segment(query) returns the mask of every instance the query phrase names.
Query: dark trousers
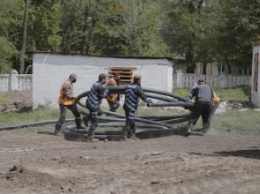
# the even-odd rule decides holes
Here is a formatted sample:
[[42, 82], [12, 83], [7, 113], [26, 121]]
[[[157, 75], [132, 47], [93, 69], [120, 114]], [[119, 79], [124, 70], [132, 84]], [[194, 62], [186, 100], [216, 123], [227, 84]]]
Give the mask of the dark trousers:
[[202, 117], [203, 127], [204, 128], [208, 128], [209, 126], [209, 118], [211, 111], [211, 102], [201, 101], [197, 101], [194, 103], [194, 107], [191, 113], [191, 118], [189, 122], [190, 123], [194, 125], [195, 125], [200, 116]]
[[91, 105], [87, 104], [87, 107], [89, 111], [89, 120], [91, 120], [91, 124], [89, 130], [89, 135], [93, 136], [94, 132], [94, 131], [97, 127], [99, 122], [99, 114], [101, 114], [101, 111], [99, 107], [97, 108], [93, 108]]
[[129, 109], [125, 106], [124, 105], [125, 114], [126, 122], [124, 127], [122, 131], [122, 135], [125, 136], [127, 135], [132, 136], [135, 132], [135, 111], [133, 111]]
[[74, 115], [75, 119], [80, 119], [80, 114], [79, 112], [76, 104], [70, 105], [69, 106], [62, 104], [59, 105], [60, 111], [60, 116], [58, 121], [57, 124], [58, 125], [62, 126], [64, 123], [66, 119], [67, 109], [69, 109], [72, 113]]
[[117, 112], [115, 111], [119, 108], [120, 104], [119, 101], [117, 101], [114, 103], [107, 101], [109, 105], [110, 109], [109, 111], [113, 112]]

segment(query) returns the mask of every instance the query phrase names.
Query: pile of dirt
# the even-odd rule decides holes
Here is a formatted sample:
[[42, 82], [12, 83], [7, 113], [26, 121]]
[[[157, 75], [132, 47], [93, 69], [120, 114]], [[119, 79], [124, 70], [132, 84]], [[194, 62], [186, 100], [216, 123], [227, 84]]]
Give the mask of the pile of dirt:
[[10, 91], [8, 92], [0, 92], [0, 112], [7, 112], [16, 111], [21, 112], [31, 110], [32, 106], [32, 91]]

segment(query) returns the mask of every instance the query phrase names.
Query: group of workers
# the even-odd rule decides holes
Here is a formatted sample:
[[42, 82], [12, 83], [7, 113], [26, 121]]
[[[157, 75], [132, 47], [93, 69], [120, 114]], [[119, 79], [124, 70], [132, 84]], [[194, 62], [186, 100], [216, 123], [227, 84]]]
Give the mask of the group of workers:
[[[120, 96], [117, 94], [109, 94], [109, 87], [114, 87], [119, 86], [120, 78], [120, 74], [113, 73], [111, 77], [106, 84], [107, 76], [103, 73], [98, 76], [98, 80], [92, 86], [89, 92], [86, 102], [86, 106], [89, 111], [89, 116], [84, 118], [85, 125], [88, 126], [88, 120], [92, 121], [88, 132], [87, 141], [93, 142], [98, 140], [94, 138], [94, 132], [98, 125], [99, 116], [102, 112], [100, 106], [104, 97], [107, 101], [112, 112], [116, 112], [120, 105]], [[194, 106], [191, 111], [191, 117], [188, 123], [187, 129], [184, 136], [188, 136], [192, 133], [193, 127], [201, 115], [202, 121], [203, 126], [201, 131], [203, 135], [208, 132], [210, 125], [210, 121], [219, 104], [220, 100], [213, 91], [210, 86], [206, 85], [204, 80], [199, 79], [196, 86], [191, 89], [187, 97], [190, 99], [195, 98]], [[137, 139], [135, 132], [136, 129], [135, 124], [135, 113], [138, 107], [140, 98], [149, 105], [154, 104], [152, 100], [146, 97], [141, 86], [141, 75], [135, 75], [132, 83], [125, 88], [125, 99], [123, 107], [125, 114], [126, 121], [121, 133], [121, 140], [133, 139]], [[58, 102], [60, 110], [60, 116], [58, 121], [55, 126], [55, 134], [59, 133], [65, 121], [67, 109], [69, 109], [73, 114], [75, 118], [76, 128], [79, 129], [85, 129], [87, 128], [82, 126], [82, 120], [77, 107], [78, 98], [74, 94], [73, 82], [74, 84], [77, 80], [77, 74], [70, 74], [69, 78], [61, 85], [60, 94]]]
[[[101, 113], [100, 106], [103, 98], [106, 98], [110, 108], [110, 111], [115, 112], [118, 108], [120, 104], [119, 101], [119, 95], [115, 94], [109, 94], [109, 87], [114, 87], [119, 85], [120, 79], [120, 74], [112, 74], [112, 76], [109, 80], [107, 84], [106, 83], [107, 78], [105, 74], [100, 74], [97, 81], [93, 84], [88, 95], [86, 102], [86, 106], [89, 111], [89, 116], [84, 118], [84, 122], [87, 127], [88, 123], [88, 120], [91, 120], [91, 124], [88, 132], [87, 141], [98, 141], [94, 137], [94, 132], [98, 125], [98, 118]], [[121, 133], [121, 140], [133, 139], [137, 139], [135, 133], [135, 113], [138, 107], [139, 102], [140, 98], [149, 105], [153, 104], [152, 100], [146, 97], [142, 89], [141, 84], [141, 75], [135, 75], [132, 83], [127, 86], [125, 90], [125, 99], [123, 107], [125, 111], [126, 121]], [[60, 109], [60, 117], [58, 121], [55, 126], [55, 134], [59, 133], [65, 121], [67, 109], [71, 110], [75, 118], [76, 128], [79, 129], [86, 129], [82, 125], [82, 120], [79, 112], [77, 108], [77, 103], [79, 99], [74, 95], [73, 83], [75, 83], [78, 77], [74, 74], [71, 74], [68, 79], [62, 85], [60, 91], [60, 96], [58, 102]]]

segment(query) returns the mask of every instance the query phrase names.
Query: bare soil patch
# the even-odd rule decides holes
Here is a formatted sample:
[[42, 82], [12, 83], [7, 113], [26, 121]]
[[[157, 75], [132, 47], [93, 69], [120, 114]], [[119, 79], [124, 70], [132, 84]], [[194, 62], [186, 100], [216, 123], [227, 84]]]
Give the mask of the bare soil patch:
[[0, 112], [5, 112], [18, 111], [20, 112], [29, 110], [32, 106], [32, 92], [30, 91], [11, 91], [7, 92], [0, 92]]
[[116, 194], [138, 193], [143, 194], [149, 193], [174, 194], [182, 193], [201, 194], [217, 193], [242, 194], [258, 194], [260, 189], [260, 136], [254, 135], [245, 135], [212, 131], [206, 136], [193, 135], [187, 138], [182, 136], [175, 135], [124, 142], [114, 141], [101, 141], [93, 143], [78, 141], [69, 141], [62, 136], [52, 136], [53, 125], [36, 128], [0, 131], [0, 194], [15, 193], [19, 194], [38, 193], [46, 194], [65, 193]]

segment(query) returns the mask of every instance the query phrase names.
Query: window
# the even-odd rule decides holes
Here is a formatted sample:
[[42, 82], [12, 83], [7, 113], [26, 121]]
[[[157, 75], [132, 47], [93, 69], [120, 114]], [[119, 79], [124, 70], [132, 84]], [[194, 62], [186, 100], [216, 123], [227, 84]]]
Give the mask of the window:
[[110, 78], [113, 73], [116, 73], [120, 75], [121, 79], [120, 80], [120, 84], [118, 85], [126, 85], [132, 83], [133, 79], [133, 71], [137, 69], [134, 67], [112, 67], [110, 68], [109, 69], [109, 73], [108, 71], [109, 77]]

